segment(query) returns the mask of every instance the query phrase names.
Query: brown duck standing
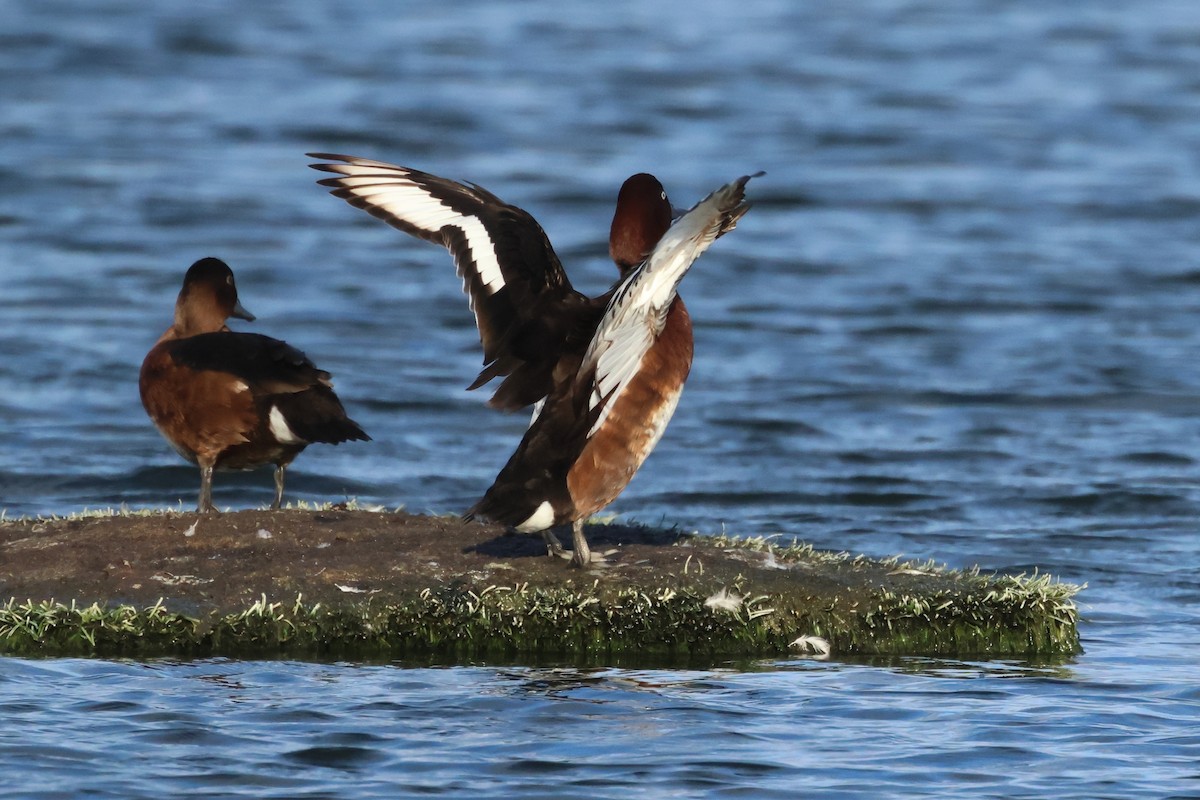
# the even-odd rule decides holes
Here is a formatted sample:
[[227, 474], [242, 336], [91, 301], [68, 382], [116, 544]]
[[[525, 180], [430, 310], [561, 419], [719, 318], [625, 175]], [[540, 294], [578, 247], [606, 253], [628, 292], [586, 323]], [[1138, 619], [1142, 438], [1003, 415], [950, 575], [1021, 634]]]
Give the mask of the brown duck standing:
[[280, 340], [257, 334], [230, 331], [225, 322], [230, 317], [255, 320], [239, 303], [233, 273], [223, 261], [207, 257], [190, 266], [175, 306], [174, 321], [143, 360], [139, 383], [142, 403], [156, 427], [181, 456], [200, 467], [201, 477], [198, 512], [215, 512], [212, 500], [213, 470], [250, 469], [267, 464], [275, 464], [275, 494], [272, 510], [281, 507], [286, 466], [311, 442], [336, 443], [370, 438], [347, 414], [333, 390], [329, 373], [317, 368], [303, 353]]

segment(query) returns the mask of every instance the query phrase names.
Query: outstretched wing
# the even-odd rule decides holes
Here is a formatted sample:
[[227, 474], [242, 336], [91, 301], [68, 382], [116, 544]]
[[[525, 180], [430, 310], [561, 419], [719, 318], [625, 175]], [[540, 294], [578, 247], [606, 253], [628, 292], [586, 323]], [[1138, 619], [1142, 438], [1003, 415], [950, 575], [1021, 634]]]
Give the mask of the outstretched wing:
[[588, 403], [590, 408], [597, 411], [589, 436], [603, 424], [614, 401], [637, 372], [642, 360], [660, 332], [680, 281], [697, 258], [719, 237], [732, 230], [751, 206], [745, 200], [745, 184], [755, 175], [742, 177], [716, 190], [676, 220], [660, 240], [646, 260], [628, 275], [616, 289], [585, 355], [579, 376], [592, 382]]
[[472, 389], [498, 375], [508, 375], [527, 358], [513, 351], [513, 341], [538, 307], [544, 307], [547, 296], [563, 299], [575, 294], [541, 226], [526, 211], [504, 202], [478, 185], [460, 183], [405, 167], [345, 155], [310, 153], [311, 157], [331, 162], [310, 165], [315, 169], [339, 176], [318, 181], [337, 196], [407, 233], [449, 248], [477, 323], [486, 365]]

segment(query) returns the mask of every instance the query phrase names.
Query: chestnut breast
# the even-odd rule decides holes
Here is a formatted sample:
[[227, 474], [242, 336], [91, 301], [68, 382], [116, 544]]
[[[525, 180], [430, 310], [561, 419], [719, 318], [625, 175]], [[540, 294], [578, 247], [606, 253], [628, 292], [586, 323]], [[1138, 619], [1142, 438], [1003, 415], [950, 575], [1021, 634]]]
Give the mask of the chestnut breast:
[[139, 380], [139, 387], [143, 404], [155, 425], [181, 455], [193, 463], [199, 459], [211, 463], [226, 449], [247, 442], [258, 421], [255, 401], [249, 386], [234, 375], [218, 371], [193, 369], [176, 363], [170, 352], [173, 341], [162, 341], [150, 351], [143, 363]]
[[617, 398], [603, 424], [589, 439], [567, 475], [567, 486], [578, 516], [586, 518], [609, 504], [620, 494], [660, 439], [674, 411], [691, 366], [693, 351], [692, 324], [683, 301], [676, 297], [668, 311], [662, 332], [644, 356], [637, 373]]

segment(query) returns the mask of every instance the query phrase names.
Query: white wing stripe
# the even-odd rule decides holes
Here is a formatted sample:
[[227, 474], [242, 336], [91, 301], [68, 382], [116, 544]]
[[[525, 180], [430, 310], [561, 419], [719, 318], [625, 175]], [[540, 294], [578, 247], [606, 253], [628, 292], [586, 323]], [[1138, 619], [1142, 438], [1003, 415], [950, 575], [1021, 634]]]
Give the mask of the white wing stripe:
[[459, 222], [459, 226], [465, 236], [479, 276], [489, 294], [494, 294], [505, 286], [503, 274], [496, 256], [494, 244], [484, 225], [478, 218], [471, 216], [461, 216]]
[[354, 188], [393, 184], [401, 182], [411, 182], [405, 176], [394, 174], [370, 173], [360, 173], [342, 174], [337, 180], [338, 187]]
[[[432, 196], [420, 186], [403, 177], [389, 178], [376, 178], [357, 186], [345, 185], [347, 192], [371, 205], [413, 226], [430, 233], [436, 233], [448, 226], [458, 229], [464, 237], [470, 252], [465, 256], [474, 263], [475, 269], [487, 292], [493, 295], [506, 285], [495, 251], [494, 243], [484, 225], [477, 217], [463, 214]], [[343, 184], [353, 179], [342, 178]]]
[[646, 325], [630, 324], [617, 329], [605, 344], [600, 360], [604, 371], [598, 369], [592, 395], [589, 401], [590, 408], [594, 408], [624, 383], [621, 376], [631, 376], [636, 373], [642, 359], [652, 342], [650, 327]]

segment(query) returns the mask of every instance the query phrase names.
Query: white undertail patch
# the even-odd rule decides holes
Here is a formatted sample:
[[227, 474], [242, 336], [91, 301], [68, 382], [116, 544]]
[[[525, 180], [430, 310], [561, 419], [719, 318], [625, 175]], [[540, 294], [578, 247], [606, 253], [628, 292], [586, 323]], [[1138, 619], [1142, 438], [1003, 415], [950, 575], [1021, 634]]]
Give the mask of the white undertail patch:
[[516, 526], [516, 530], [527, 533], [536, 532], [548, 529], [553, 526], [555, 515], [553, 508], [549, 501], [543, 501], [537, 508], [530, 517], [523, 522]]

